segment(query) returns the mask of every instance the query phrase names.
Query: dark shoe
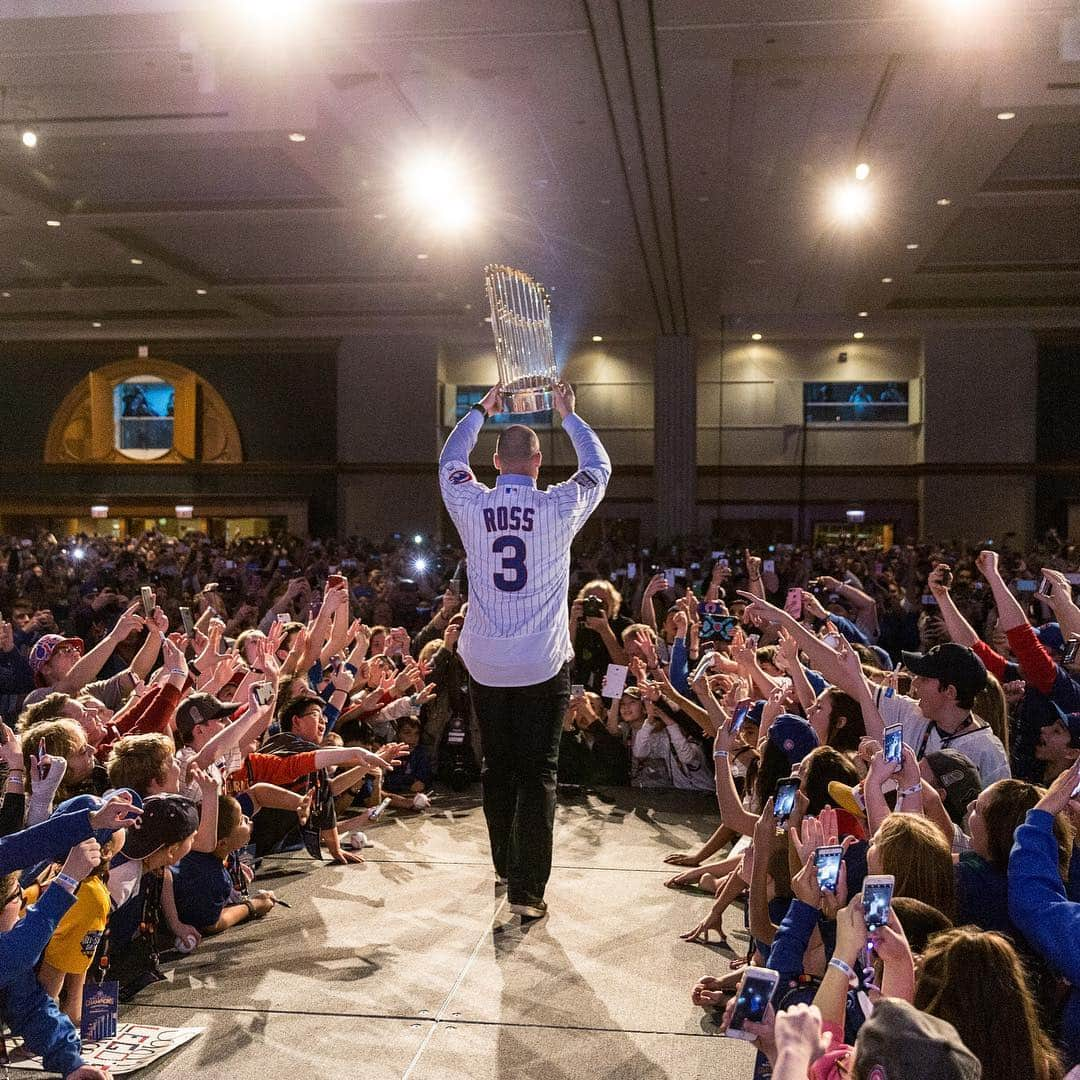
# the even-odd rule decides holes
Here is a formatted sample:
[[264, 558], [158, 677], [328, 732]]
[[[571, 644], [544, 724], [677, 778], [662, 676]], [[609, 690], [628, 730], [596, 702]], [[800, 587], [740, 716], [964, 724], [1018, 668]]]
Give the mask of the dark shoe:
[[548, 907], [545, 901], [541, 900], [525, 903], [510, 903], [510, 910], [515, 914], [520, 916], [523, 921], [530, 921], [540, 919], [546, 916], [548, 911]]

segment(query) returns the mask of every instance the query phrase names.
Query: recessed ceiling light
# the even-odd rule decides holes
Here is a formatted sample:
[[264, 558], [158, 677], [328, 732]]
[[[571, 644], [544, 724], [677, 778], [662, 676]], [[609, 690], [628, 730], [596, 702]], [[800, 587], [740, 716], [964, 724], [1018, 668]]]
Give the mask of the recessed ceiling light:
[[944, 207], [945, 206], [951, 205], [951, 199], [947, 197], [941, 197], [936, 200], [936, 205]]
[[4, 298], [9, 298], [11, 297], [11, 293], [7, 291], [5, 291], [0, 295]]
[[306, 141], [306, 134], [299, 132], [291, 132], [288, 137], [291, 142], [300, 143]]
[[207, 289], [203, 288], [197, 288], [195, 291], [197, 295], [203, 296], [207, 294]]
[[881, 279], [881, 283], [885, 284], [889, 284], [893, 282], [893, 278], [890, 276], [886, 276]]
[[429, 259], [429, 253], [418, 253], [416, 258], [421, 261]]
[[920, 244], [913, 242], [911, 243], [907, 243], [905, 246], [907, 250], [917, 250]]
[[853, 335], [854, 339], [860, 340], [864, 338], [864, 332], [860, 331], [856, 331]]
[[374, 220], [385, 220], [387, 216], [385, 213], [379, 212], [373, 215]]
[[857, 313], [859, 317], [864, 318], [869, 316], [869, 312], [864, 310]]
[[591, 339], [593, 343], [598, 343], [603, 341], [603, 337], [600, 335], [592, 335]]
[[607, 197], [599, 199], [600, 204], [606, 206], [611, 204], [611, 199]]
[[45, 223], [50, 227], [61, 227], [61, 222], [56, 219], [47, 219]]
[[33, 148], [37, 146], [38, 140], [38, 135], [33, 129], [27, 128], [21, 132], [21, 140], [23, 145], [28, 148]]
[[133, 265], [143, 265], [143, 259], [135, 257], [131, 257], [129, 261]]
[[91, 324], [93, 328], [101, 328], [102, 324], [102, 323], [98, 321], [95, 321]]
[[700, 195], [697, 199], [698, 202], [704, 204], [709, 202], [709, 196], [705, 195]]
[[997, 119], [1003, 121], [1007, 121], [1015, 118], [1016, 113], [1012, 111], [1002, 111], [997, 114]]
[[864, 162], [856, 165], [854, 173], [856, 180], [861, 181], [865, 180], [870, 175], [870, 166]]
[[759, 332], [755, 332], [751, 334], [751, 340], [758, 341], [762, 340], [762, 334]]
[[484, 324], [485, 323], [491, 324], [492, 320], [490, 316], [488, 316], [483, 319]]
[[473, 306], [471, 303], [467, 303], [464, 305], [464, 309], [468, 311], [472, 310]]

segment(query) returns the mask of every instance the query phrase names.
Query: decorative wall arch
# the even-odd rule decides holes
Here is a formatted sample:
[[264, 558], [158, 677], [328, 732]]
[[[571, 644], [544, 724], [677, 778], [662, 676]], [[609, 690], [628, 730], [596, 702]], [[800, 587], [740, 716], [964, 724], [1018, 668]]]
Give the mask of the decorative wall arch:
[[209, 382], [190, 370], [170, 361], [151, 358], [133, 358], [106, 365], [90, 373], [68, 393], [54, 414], [46, 439], [45, 462], [51, 464], [74, 464], [133, 463], [132, 457], [116, 448], [114, 417], [114, 390], [123, 382], [141, 376], [154, 376], [172, 385], [174, 389], [172, 448], [159, 456], [138, 462], [147, 466], [196, 462], [228, 464], [241, 462], [243, 458], [239, 430], [225, 401]]

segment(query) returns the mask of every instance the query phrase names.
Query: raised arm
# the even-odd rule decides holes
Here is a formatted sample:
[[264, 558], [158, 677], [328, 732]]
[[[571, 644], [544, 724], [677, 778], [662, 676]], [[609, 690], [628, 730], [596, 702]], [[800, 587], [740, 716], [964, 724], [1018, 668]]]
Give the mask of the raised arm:
[[998, 614], [998, 629], [1005, 633], [1019, 626], [1028, 625], [1028, 619], [1020, 603], [1010, 591], [1000, 575], [998, 553], [991, 550], [983, 550], [978, 556], [976, 562], [979, 569], [985, 577], [993, 595]]
[[114, 626], [99, 643], [80, 658], [64, 678], [59, 681], [53, 688], [75, 695], [90, 681], [96, 677], [119, 643], [123, 640], [134, 630], [142, 626], [142, 618], [136, 613], [142, 602], [136, 600], [121, 615]]
[[977, 634], [960, 612], [953, 601], [947, 581], [952, 572], [946, 564], [935, 564], [928, 578], [928, 586], [939, 606], [939, 610], [950, 638], [953, 642], [972, 648], [979, 639]]
[[1072, 599], [1072, 587], [1065, 575], [1055, 570], [1043, 569], [1044, 576], [1051, 582], [1052, 590], [1046, 599], [1058, 622], [1065, 639], [1075, 636], [1080, 636], [1080, 610]]
[[593, 479], [601, 488], [606, 487], [612, 473], [612, 464], [607, 452], [591, 427], [575, 413], [576, 398], [572, 385], [561, 381], [554, 389], [553, 398], [554, 406], [562, 418], [563, 426], [574, 448], [578, 464], [578, 472], [586, 471], [599, 474]]

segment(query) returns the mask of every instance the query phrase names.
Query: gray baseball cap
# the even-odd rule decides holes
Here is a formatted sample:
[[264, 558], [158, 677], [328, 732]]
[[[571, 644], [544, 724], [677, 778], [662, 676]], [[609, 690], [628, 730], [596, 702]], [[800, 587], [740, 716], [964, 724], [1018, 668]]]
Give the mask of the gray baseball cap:
[[855, 1048], [856, 1072], [861, 1076], [883, 1080], [979, 1080], [982, 1074], [981, 1063], [963, 1043], [956, 1029], [949, 1023], [919, 1010], [899, 999], [881, 1000], [859, 1032]]

